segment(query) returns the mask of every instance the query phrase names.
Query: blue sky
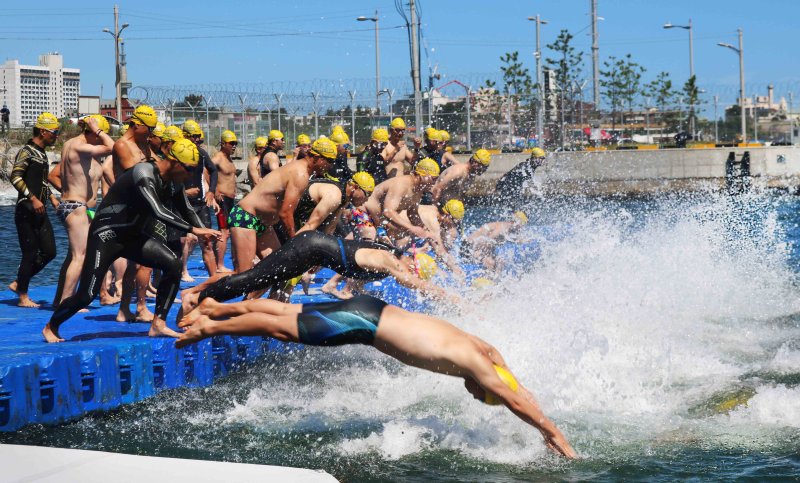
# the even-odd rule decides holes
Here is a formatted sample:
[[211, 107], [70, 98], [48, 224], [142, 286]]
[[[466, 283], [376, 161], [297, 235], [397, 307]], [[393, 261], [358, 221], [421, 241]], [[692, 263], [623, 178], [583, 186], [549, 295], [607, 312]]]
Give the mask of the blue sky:
[[[380, 19], [381, 75], [388, 80], [407, 76], [410, 69], [406, 34], [393, 0], [347, 1], [229, 1], [157, 2], [120, 0], [121, 22], [131, 24], [125, 34], [129, 76], [134, 85], [231, 84], [245, 82], [304, 81], [315, 79], [374, 79], [374, 24], [354, 20], [358, 15], [372, 16], [377, 7]], [[691, 16], [695, 27], [695, 67], [699, 85], [731, 102], [738, 88], [738, 57], [732, 52], [716, 46], [716, 42], [736, 43], [736, 28], [744, 28], [746, 79], [753, 87], [774, 83], [779, 97], [791, 90], [800, 96], [800, 70], [797, 23], [800, 13], [800, 0], [673, 0], [669, 2], [644, 0], [599, 0], [601, 61], [610, 55], [621, 56], [629, 53], [647, 69], [646, 80], [665, 70], [682, 82], [688, 75], [688, 37], [685, 30], [663, 30], [664, 22], [686, 23]], [[483, 73], [498, 72], [500, 55], [516, 49], [533, 72], [534, 27], [526, 18], [538, 14], [550, 22], [542, 30], [543, 45], [553, 41], [562, 27], [576, 35], [576, 46], [590, 52], [589, 0], [517, 1], [420, 0], [426, 53], [422, 59], [424, 77], [430, 65], [436, 65], [444, 80], [467, 79], [477, 83]], [[82, 69], [82, 94], [98, 96], [102, 83], [105, 97], [110, 97], [114, 81], [112, 37], [100, 30], [113, 25], [112, 2], [76, 0], [27, 2], [4, 0], [0, 20], [0, 56], [35, 64], [39, 54], [50, 51], [62, 52], [67, 66]], [[585, 72], [590, 77], [591, 64], [587, 61]]]

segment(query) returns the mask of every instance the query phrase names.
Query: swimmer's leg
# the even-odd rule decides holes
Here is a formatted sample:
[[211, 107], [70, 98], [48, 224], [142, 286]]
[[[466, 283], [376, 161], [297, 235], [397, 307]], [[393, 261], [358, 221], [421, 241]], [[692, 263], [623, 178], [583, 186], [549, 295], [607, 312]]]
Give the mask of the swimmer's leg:
[[287, 342], [299, 342], [299, 337], [296, 314], [280, 316], [253, 312], [226, 320], [216, 321], [212, 320], [206, 316], [202, 316], [184, 333], [180, 335], [175, 346], [179, 348], [197, 342], [208, 337], [225, 334], [230, 335], [253, 336], [261, 336], [270, 337]]
[[212, 319], [220, 319], [238, 316], [248, 313], [257, 312], [280, 316], [300, 313], [302, 309], [302, 305], [298, 304], [289, 304], [269, 299], [258, 299], [246, 300], [239, 302], [227, 304], [221, 303], [211, 298], [206, 298], [193, 310], [180, 319], [179, 327], [184, 328], [192, 325], [204, 315]]
[[179, 287], [182, 268], [181, 260], [163, 243], [152, 238], [144, 236], [128, 243], [123, 254], [132, 261], [158, 269], [162, 270], [162, 276], [157, 289], [155, 315], [151, 323], [149, 336], [163, 336], [176, 337], [180, 334], [166, 326], [166, 317], [178, 291]]

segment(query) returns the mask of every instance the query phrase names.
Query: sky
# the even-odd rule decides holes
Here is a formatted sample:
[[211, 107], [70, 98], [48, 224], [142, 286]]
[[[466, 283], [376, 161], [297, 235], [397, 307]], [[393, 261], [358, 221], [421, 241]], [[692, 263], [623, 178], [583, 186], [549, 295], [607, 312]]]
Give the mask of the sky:
[[[373, 16], [378, 9], [380, 32], [381, 76], [386, 84], [407, 78], [410, 71], [408, 37], [393, 0], [317, 1], [229, 1], [157, 2], [146, 0], [109, 2], [80, 0], [27, 2], [16, 0], [4, 0], [0, 16], [0, 58], [19, 60], [23, 64], [37, 64], [39, 54], [56, 50], [64, 55], [65, 66], [81, 68], [81, 93], [88, 95], [112, 96], [114, 81], [114, 46], [112, 37], [101, 30], [113, 27], [113, 5], [119, 4], [121, 23], [130, 23], [124, 34], [129, 78], [134, 85], [167, 86], [283, 82], [298, 89], [316, 79], [358, 79], [361, 91], [374, 90], [375, 64], [374, 23], [355, 21], [359, 15]], [[766, 84], [774, 83], [777, 97], [800, 92], [800, 69], [797, 27], [800, 10], [799, 0], [599, 0], [600, 59], [629, 54], [647, 69], [643, 80], [648, 81], [664, 70], [681, 84], [689, 75], [688, 31], [662, 28], [664, 23], [683, 24], [693, 21], [695, 70], [700, 88], [731, 103], [738, 94], [738, 55], [716, 45], [718, 41], [737, 44], [736, 28], [744, 30], [745, 69], [748, 94], [766, 94]], [[517, 50], [526, 66], [534, 73], [534, 23], [526, 19], [539, 13], [549, 23], [541, 28], [542, 45], [550, 44], [563, 28], [574, 34], [576, 47], [587, 52], [584, 72], [591, 86], [590, 38], [590, 0], [530, 1], [420, 0], [423, 44], [422, 68], [423, 80], [434, 66], [442, 76], [441, 83], [456, 79], [473, 84], [480, 83], [487, 73], [499, 73], [500, 55]]]

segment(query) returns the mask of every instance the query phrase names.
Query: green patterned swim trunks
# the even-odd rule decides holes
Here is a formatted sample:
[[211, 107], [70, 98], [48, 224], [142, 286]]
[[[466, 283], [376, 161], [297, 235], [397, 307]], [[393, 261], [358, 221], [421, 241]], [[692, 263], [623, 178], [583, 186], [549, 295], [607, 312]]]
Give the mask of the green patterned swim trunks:
[[231, 210], [227, 220], [229, 228], [242, 228], [255, 230], [259, 236], [266, 230], [266, 226], [262, 223], [258, 217], [244, 210], [238, 204], [231, 209]]

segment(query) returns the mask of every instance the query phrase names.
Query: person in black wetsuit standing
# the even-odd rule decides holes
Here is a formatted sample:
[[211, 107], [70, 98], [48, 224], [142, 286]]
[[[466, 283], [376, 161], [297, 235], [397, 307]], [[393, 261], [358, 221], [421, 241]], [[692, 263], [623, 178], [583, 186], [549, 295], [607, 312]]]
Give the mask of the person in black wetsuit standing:
[[260, 179], [262, 179], [273, 171], [278, 169], [281, 165], [279, 153], [285, 146], [285, 141], [284, 134], [278, 130], [271, 130], [268, 134], [268, 143], [265, 149], [261, 154], [259, 163], [260, 169]]
[[[213, 210], [215, 214], [220, 210], [215, 198], [218, 176], [217, 168], [206, 151], [200, 147], [202, 140], [202, 131], [198, 123], [193, 120], [186, 120], [182, 127], [185, 137], [194, 142], [198, 149], [200, 160], [197, 166], [187, 168], [189, 176], [184, 185], [187, 197], [192, 208], [206, 227], [211, 227], [211, 214], [208, 209]], [[213, 246], [208, 243], [201, 243], [202, 258], [210, 277], [216, 273], [216, 257]], [[187, 267], [188, 257], [194, 249], [196, 240], [193, 236], [187, 236], [184, 243], [184, 249], [182, 259], [183, 264], [182, 277], [184, 281], [193, 281], [188, 272]], [[203, 181], [205, 170], [209, 174], [208, 189], [204, 189]]]
[[33, 129], [33, 136], [17, 153], [11, 173], [10, 181], [18, 192], [18, 197], [14, 216], [22, 255], [16, 280], [9, 285], [9, 289], [18, 294], [18, 306], [33, 308], [40, 306], [29, 299], [28, 292], [30, 279], [43, 269], [56, 256], [56, 249], [53, 229], [46, 211], [45, 200], [50, 199], [54, 207], [58, 204], [50, 190], [48, 181], [49, 163], [44, 149], [55, 144], [59, 131], [59, 121], [52, 113], [46, 112], [39, 116]]
[[373, 131], [370, 144], [366, 146], [363, 152], [359, 154], [356, 164], [358, 172], [366, 172], [372, 176], [376, 185], [381, 183], [387, 179], [386, 164], [382, 154], [388, 143], [389, 139], [388, 131], [383, 128], [378, 128]]
[[350, 139], [341, 126], [336, 126], [329, 138], [337, 145], [337, 155], [329, 174], [335, 178], [343, 185], [351, 179], [354, 173], [350, 168], [348, 164], [350, 143]]
[[[166, 326], [166, 317], [179, 288], [181, 267], [180, 259], [166, 246], [162, 238], [153, 236], [151, 217], [169, 226], [194, 235], [208, 241], [221, 236], [219, 232], [205, 227], [189, 204], [184, 191], [171, 189], [171, 182], [179, 184], [188, 177], [187, 167], [198, 166], [199, 154], [195, 145], [190, 140], [182, 139], [173, 144], [166, 159], [139, 163], [118, 177], [102, 201], [90, 226], [86, 255], [77, 293], [61, 303], [43, 330], [43, 335], [48, 342], [62, 342], [59, 332], [60, 325], [81, 309], [89, 305], [96, 296], [106, 271], [117, 258], [124, 257], [146, 266], [162, 270], [162, 276], [157, 288], [156, 311], [149, 332], [151, 336], [179, 336], [176, 332]], [[164, 205], [169, 199], [181, 213], [182, 218], [169, 211]]]

